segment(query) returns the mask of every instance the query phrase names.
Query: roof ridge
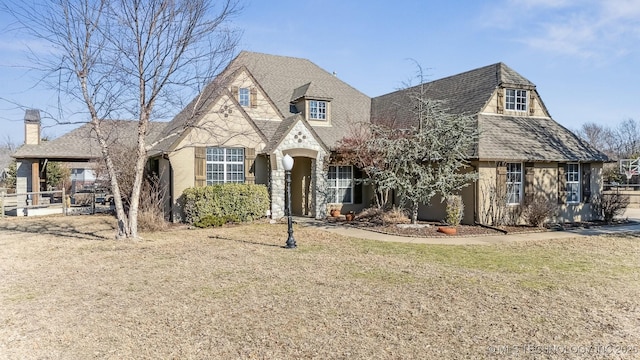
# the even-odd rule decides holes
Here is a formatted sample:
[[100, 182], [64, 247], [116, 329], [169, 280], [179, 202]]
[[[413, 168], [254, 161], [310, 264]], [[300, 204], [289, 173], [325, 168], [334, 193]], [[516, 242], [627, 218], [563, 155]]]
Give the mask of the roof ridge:
[[304, 61], [308, 63], [312, 66], [322, 71], [328, 75], [338, 80], [350, 88], [367, 97], [372, 98], [360, 90], [356, 88], [349, 83], [342, 79], [337, 76], [337, 73], [328, 71], [314, 62], [306, 58], [290, 56], [286, 55], [278, 55], [259, 52], [250, 51], [246, 50], [242, 50], [239, 55], [230, 62], [230, 64], [236, 61], [243, 53], [248, 55], [252, 54], [257, 55], [267, 56], [275, 58], [291, 59], [292, 60]]

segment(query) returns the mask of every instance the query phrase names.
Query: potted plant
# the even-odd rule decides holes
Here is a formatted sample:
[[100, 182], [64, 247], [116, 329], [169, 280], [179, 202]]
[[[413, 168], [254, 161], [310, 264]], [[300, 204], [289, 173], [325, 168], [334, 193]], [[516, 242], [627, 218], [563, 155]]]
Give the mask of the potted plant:
[[341, 213], [342, 204], [338, 203], [330, 203], [326, 205], [328, 206], [328, 212], [331, 217], [339, 217]]
[[446, 217], [445, 221], [448, 226], [438, 227], [438, 231], [447, 234], [451, 235], [456, 234], [456, 227], [461, 223], [463, 216], [464, 205], [462, 201], [462, 197], [459, 195], [450, 195], [445, 197], [446, 207]]
[[346, 221], [349, 221], [347, 222], [354, 220], [355, 216], [355, 215], [354, 211], [349, 211], [345, 216]]

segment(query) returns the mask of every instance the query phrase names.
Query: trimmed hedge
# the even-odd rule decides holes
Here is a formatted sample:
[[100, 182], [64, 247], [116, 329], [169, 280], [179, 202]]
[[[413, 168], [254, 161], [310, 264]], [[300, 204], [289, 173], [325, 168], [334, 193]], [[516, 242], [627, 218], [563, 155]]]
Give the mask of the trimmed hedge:
[[196, 224], [196, 226], [205, 226], [213, 225], [218, 222], [212, 219], [219, 219], [232, 220], [242, 222], [250, 221], [264, 217], [269, 209], [270, 202], [267, 188], [263, 185], [249, 184], [228, 183], [220, 185], [211, 185], [204, 187], [195, 187], [186, 189], [183, 194], [185, 202], [184, 205], [185, 221], [190, 224]]

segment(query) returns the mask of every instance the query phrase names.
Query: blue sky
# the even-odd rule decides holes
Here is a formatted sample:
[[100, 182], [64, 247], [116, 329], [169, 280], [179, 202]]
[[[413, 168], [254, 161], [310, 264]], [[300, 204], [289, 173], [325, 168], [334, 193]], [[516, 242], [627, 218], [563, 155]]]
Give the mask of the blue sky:
[[[330, 0], [249, 0], [244, 3], [245, 9], [234, 21], [235, 26], [244, 31], [239, 50], [244, 50], [307, 58], [369, 96], [377, 96], [399, 89], [417, 72], [414, 60], [422, 66], [429, 81], [502, 61], [534, 83], [553, 118], [567, 128], [576, 129], [588, 121], [613, 126], [628, 118], [640, 119], [640, 99], [637, 85], [640, 81], [640, 0], [503, 0], [481, 1], [430, 0], [364, 1]], [[0, 38], [0, 84], [0, 130], [0, 143], [8, 137], [16, 143], [23, 142], [23, 111], [6, 99], [33, 108], [54, 110], [57, 103], [56, 94], [42, 88], [35, 77], [20, 66], [26, 63], [23, 41], [11, 33]], [[67, 131], [69, 127], [47, 126], [44, 135], [55, 137]]]

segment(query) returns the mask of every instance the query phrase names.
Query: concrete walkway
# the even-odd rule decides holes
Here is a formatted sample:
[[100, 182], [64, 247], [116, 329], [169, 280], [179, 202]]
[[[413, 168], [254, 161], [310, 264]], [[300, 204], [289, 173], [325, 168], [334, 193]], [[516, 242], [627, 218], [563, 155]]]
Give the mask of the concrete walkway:
[[298, 222], [304, 226], [308, 226], [339, 234], [343, 236], [364, 239], [392, 242], [423, 244], [470, 245], [483, 245], [525, 241], [546, 240], [570, 238], [578, 236], [595, 236], [619, 233], [618, 234], [634, 232], [640, 232], [640, 209], [628, 209], [621, 218], [628, 218], [631, 222], [624, 225], [600, 226], [587, 229], [586, 228], [561, 231], [550, 231], [529, 233], [498, 235], [472, 236], [464, 237], [460, 236], [434, 237], [427, 238], [407, 237], [384, 234], [351, 227], [331, 224], [321, 221], [314, 221], [306, 219]]

